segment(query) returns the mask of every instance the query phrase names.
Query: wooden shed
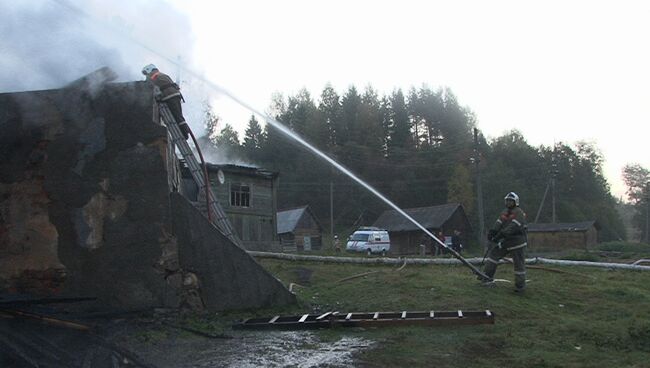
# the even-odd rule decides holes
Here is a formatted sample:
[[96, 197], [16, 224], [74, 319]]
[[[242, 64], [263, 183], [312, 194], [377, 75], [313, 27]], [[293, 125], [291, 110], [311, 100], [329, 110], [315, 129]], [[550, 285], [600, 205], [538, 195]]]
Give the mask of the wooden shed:
[[[448, 204], [418, 208], [404, 209], [406, 213], [427, 229], [437, 235], [441, 230], [447, 239], [451, 238], [454, 230], [459, 230], [461, 234], [461, 242], [466, 247], [472, 229], [462, 205], [458, 203], [450, 203]], [[427, 245], [426, 253], [431, 253], [433, 240], [429, 238], [421, 229], [395, 210], [386, 210], [380, 216], [372, 226], [387, 230], [390, 235], [391, 246], [390, 253], [396, 255], [417, 254], [421, 251], [420, 243]]]
[[309, 208], [309, 206], [302, 207], [284, 210], [277, 213], [277, 232], [284, 251], [308, 251], [321, 249], [322, 245], [322, 227], [317, 219]]
[[528, 225], [528, 241], [529, 249], [534, 250], [553, 250], [576, 249], [586, 249], [595, 246], [598, 242], [598, 231], [600, 227], [596, 221], [584, 221], [586, 222], [566, 223], [532, 223]]

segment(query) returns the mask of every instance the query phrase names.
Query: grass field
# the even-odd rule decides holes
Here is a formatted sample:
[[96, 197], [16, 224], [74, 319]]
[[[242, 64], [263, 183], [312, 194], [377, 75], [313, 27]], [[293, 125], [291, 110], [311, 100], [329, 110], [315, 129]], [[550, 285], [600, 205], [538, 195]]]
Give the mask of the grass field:
[[[231, 333], [230, 326], [234, 320], [251, 317], [325, 312], [329, 311], [354, 312], [440, 310], [492, 310], [497, 317], [494, 325], [439, 327], [341, 328], [318, 330], [320, 340], [335, 342], [344, 337], [356, 337], [376, 342], [373, 347], [355, 355], [355, 366], [364, 367], [554, 367], [650, 367], [650, 272], [578, 267], [542, 266], [565, 273], [528, 268], [529, 287], [523, 295], [514, 293], [512, 283], [500, 282], [496, 288], [483, 288], [466, 267], [443, 265], [416, 266], [409, 265], [400, 270], [392, 266], [320, 263], [258, 259], [259, 263], [287, 285], [300, 284], [294, 288], [299, 304], [284, 308], [220, 313], [216, 315], [191, 315], [178, 322], [192, 328], [212, 333]], [[650, 258], [650, 246], [610, 243], [592, 251], [572, 254], [575, 259], [621, 262], [642, 258]], [[513, 280], [512, 265], [500, 265], [496, 278]], [[375, 273], [341, 282], [345, 278], [371, 271]]]
[[[344, 334], [358, 336], [379, 342], [374, 348], [356, 356], [359, 366], [383, 366], [511, 367], [650, 367], [650, 272], [616, 271], [601, 269], [555, 267], [572, 273], [567, 274], [528, 269], [529, 286], [524, 296], [512, 293], [512, 284], [502, 283], [496, 288], [482, 288], [471, 274], [462, 266], [408, 266], [400, 271], [388, 266], [367, 266], [342, 264], [304, 263], [260, 259], [261, 264], [286, 284], [297, 283], [306, 287], [295, 289], [300, 305], [280, 310], [262, 310], [251, 313], [223, 315], [219, 319], [228, 320], [239, 315], [262, 316], [277, 313], [299, 313], [336, 310], [343, 312], [421, 310], [492, 310], [496, 315], [496, 325], [448, 327], [399, 327], [368, 329], [336, 329], [319, 331], [320, 338], [335, 340]], [[501, 265], [496, 277], [512, 279], [512, 265]], [[368, 271], [380, 272], [343, 282], [337, 280]]]

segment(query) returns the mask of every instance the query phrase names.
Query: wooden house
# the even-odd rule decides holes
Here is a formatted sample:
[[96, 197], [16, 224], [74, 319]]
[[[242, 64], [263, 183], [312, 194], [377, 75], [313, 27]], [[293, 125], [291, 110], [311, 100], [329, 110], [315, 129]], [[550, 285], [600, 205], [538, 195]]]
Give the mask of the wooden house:
[[[279, 184], [278, 173], [255, 167], [244, 166], [229, 164], [208, 164], [207, 168], [211, 186], [216, 197], [241, 240], [245, 249], [261, 251], [278, 251], [280, 248], [276, 232], [277, 190]], [[205, 194], [199, 192], [186, 167], [183, 173], [184, 195], [194, 201], [196, 206], [205, 211], [207, 206], [205, 202]]]
[[[466, 247], [472, 229], [462, 205], [458, 203], [450, 203], [448, 204], [418, 208], [404, 209], [406, 213], [429, 231], [437, 235], [441, 230], [448, 240], [456, 229], [461, 233], [461, 242]], [[427, 253], [432, 252], [432, 240], [421, 229], [395, 210], [386, 210], [380, 216], [372, 226], [389, 231], [391, 246], [390, 253], [396, 255], [417, 254], [421, 252], [420, 244], [425, 244]]]
[[596, 221], [584, 221], [586, 222], [566, 223], [532, 223], [528, 225], [528, 245], [530, 250], [553, 250], [576, 249], [587, 249], [594, 246], [598, 243], [598, 231], [600, 227]]
[[277, 213], [277, 232], [284, 251], [305, 251], [318, 250], [322, 248], [322, 226], [307, 205], [302, 207], [284, 210]]

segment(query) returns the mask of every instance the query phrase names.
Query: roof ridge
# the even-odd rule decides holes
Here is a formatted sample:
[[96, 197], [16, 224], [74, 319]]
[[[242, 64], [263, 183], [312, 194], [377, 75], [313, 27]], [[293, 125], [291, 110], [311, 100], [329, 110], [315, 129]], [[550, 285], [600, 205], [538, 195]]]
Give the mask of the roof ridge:
[[304, 209], [309, 207], [309, 205], [305, 205], [301, 206], [293, 207], [289, 208], [280, 210], [277, 211], [280, 212], [284, 212], [294, 210], [300, 209]]
[[[447, 203], [438, 205], [425, 206], [408, 208], [402, 208], [401, 210], [405, 211], [421, 209], [437, 208], [441, 207], [450, 206], [461, 206], [462, 204], [458, 202], [449, 202], [451, 203]], [[386, 212], [393, 211], [397, 212], [397, 210], [393, 209], [388, 209], [383, 212]]]

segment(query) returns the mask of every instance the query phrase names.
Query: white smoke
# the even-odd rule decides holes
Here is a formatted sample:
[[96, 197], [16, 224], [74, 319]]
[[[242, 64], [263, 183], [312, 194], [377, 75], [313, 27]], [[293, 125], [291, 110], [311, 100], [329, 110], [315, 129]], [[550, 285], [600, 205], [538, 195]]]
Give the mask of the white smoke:
[[[197, 77], [182, 73], [176, 62], [192, 70], [201, 72], [202, 68], [192, 61], [194, 38], [189, 17], [170, 4], [159, 0], [30, 0], [26, 1], [0, 1], [0, 93], [9, 92], [60, 88], [77, 79], [104, 66], [111, 68], [117, 75], [115, 82], [145, 80], [140, 71], [144, 65], [152, 63], [179, 83], [186, 102], [183, 106], [183, 112], [194, 133], [199, 137], [205, 134], [203, 101], [214, 100], [219, 95]], [[235, 152], [207, 149], [212, 163], [230, 163], [247, 166], [255, 166], [237, 159]]]
[[[144, 65], [153, 63], [176, 80], [180, 74], [179, 69], [172, 61], [179, 61], [185, 65], [200, 70], [192, 61], [194, 40], [189, 18], [173, 6], [163, 1], [145, 0], [31, 0], [27, 1], [0, 1], [0, 93], [9, 92], [59, 88], [103, 66], [107, 66], [118, 74], [117, 82], [144, 80], [140, 72]], [[184, 107], [187, 119], [195, 132], [203, 132], [201, 101], [209, 99], [208, 89], [180, 75], [183, 92], [187, 102]]]
[[205, 136], [198, 140], [199, 146], [204, 159], [207, 163], [216, 164], [229, 164], [241, 166], [258, 168], [259, 166], [253, 163], [241, 159], [240, 153], [232, 152], [229, 148], [214, 146], [216, 145], [210, 143]]
[[[0, 92], [57, 88], [103, 66], [107, 66], [117, 72], [120, 81], [141, 80], [140, 68], [157, 57], [146, 50], [128, 41], [129, 37], [160, 47], [164, 53], [175, 58], [178, 54], [188, 58], [192, 53], [191, 29], [187, 18], [166, 3], [140, 0], [114, 0], [110, 2], [94, 1], [32, 0], [17, 2], [0, 2], [0, 69]], [[170, 75], [176, 74], [175, 69], [163, 64], [171, 70]]]

